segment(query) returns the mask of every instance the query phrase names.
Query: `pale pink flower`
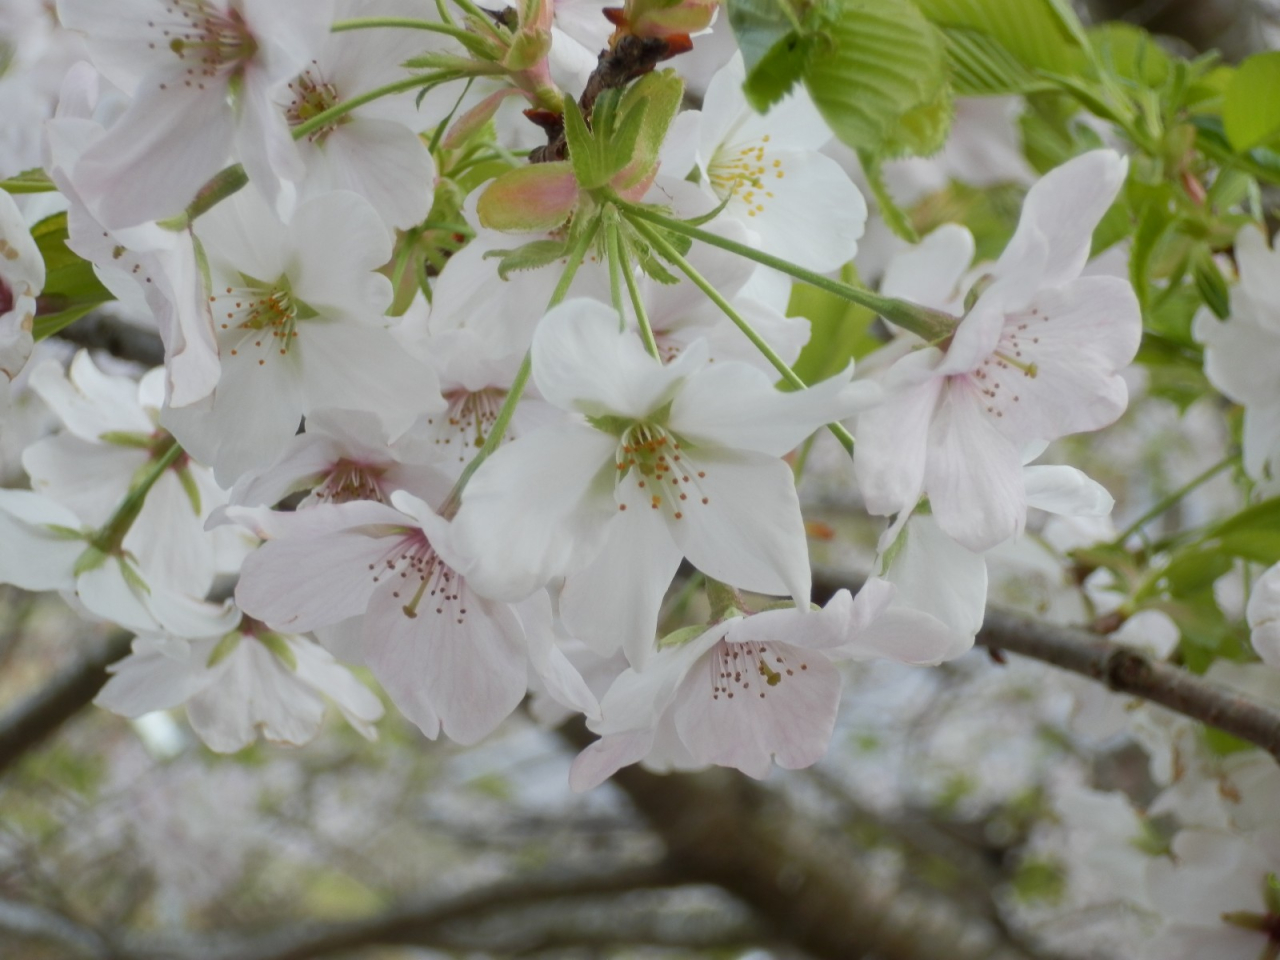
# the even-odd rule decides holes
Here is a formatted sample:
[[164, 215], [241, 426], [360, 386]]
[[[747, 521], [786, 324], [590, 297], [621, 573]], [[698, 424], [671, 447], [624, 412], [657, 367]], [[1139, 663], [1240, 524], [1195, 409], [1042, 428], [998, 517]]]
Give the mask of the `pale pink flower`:
[[[1127, 405], [1127, 390], [1118, 371], [1134, 357], [1142, 333], [1138, 303], [1128, 282], [1110, 277], [1081, 277], [1094, 228], [1123, 183], [1127, 163], [1112, 151], [1100, 150], [1078, 157], [1048, 174], [1029, 191], [1017, 231], [991, 273], [990, 282], [944, 346], [929, 345], [900, 358], [882, 377], [887, 402], [859, 417], [854, 467], [870, 512], [881, 515], [900, 513], [927, 495], [941, 529], [973, 551], [985, 550], [1022, 531], [1028, 499], [1022, 467], [1027, 450], [1068, 434], [1099, 429], [1117, 419]], [[944, 290], [951, 285], [934, 276], [928, 280], [930, 290]]]

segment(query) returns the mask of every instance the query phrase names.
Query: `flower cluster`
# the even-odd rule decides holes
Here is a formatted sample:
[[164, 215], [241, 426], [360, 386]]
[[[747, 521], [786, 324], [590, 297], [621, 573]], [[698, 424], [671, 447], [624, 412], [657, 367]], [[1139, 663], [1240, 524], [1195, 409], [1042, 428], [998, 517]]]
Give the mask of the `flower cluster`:
[[[121, 625], [138, 636], [97, 702], [128, 717], [185, 704], [194, 729], [216, 750], [237, 750], [256, 736], [301, 743], [318, 730], [324, 694], [368, 737], [384, 708], [350, 668], [365, 668], [394, 706], [426, 735], [471, 744], [488, 735], [532, 692], [584, 717], [600, 738], [573, 765], [572, 783], [587, 789], [625, 764], [733, 766], [754, 777], [815, 763], [833, 737], [845, 661], [939, 664], [970, 648], [987, 598], [984, 553], [1021, 535], [1029, 508], [1092, 518], [1110, 512], [1110, 495], [1074, 467], [1029, 465], [1053, 440], [1110, 425], [1127, 407], [1123, 378], [1142, 334], [1138, 303], [1127, 280], [1083, 274], [1094, 230], [1125, 182], [1128, 161], [1108, 148], [1070, 158], [1030, 187], [1016, 231], [995, 264], [970, 268], [974, 240], [960, 227], [941, 228], [888, 270], [880, 295], [830, 279], [853, 299], [877, 303], [894, 326], [856, 374], [845, 360], [809, 385], [794, 368], [811, 335], [808, 320], [788, 313], [793, 277], [827, 275], [853, 260], [869, 214], [859, 186], [826, 149], [832, 130], [801, 87], [760, 113], [747, 106], [743, 56], [697, 40], [714, 23], [714, 4], [628, 5], [621, 10], [527, 0], [496, 16], [459, 2], [457, 15], [397, 0], [58, 0], [64, 39], [86, 58], [67, 71], [43, 135], [42, 174], [64, 199], [65, 241], [92, 287], [163, 341], [164, 364], [141, 375], [88, 354], [30, 362], [46, 265], [17, 204], [0, 194], [0, 363], [13, 396], [38, 396], [57, 423], [21, 456], [31, 489], [0, 489], [0, 581], [60, 593], [87, 616]], [[807, 529], [796, 484], [800, 459], [826, 427], [844, 444], [868, 515], [891, 518], [866, 586], [814, 609]], [[674, 581], [708, 595], [702, 615], [665, 601]], [[685, 110], [682, 73], [710, 77], [699, 110]]]

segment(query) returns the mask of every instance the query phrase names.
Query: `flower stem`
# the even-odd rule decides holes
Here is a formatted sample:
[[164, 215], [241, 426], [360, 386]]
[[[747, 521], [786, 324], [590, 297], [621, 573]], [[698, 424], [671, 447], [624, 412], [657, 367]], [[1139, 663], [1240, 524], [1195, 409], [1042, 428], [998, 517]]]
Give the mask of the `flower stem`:
[[457, 37], [461, 35], [469, 37], [475, 36], [463, 28], [447, 23], [409, 18], [387, 17], [368, 17], [337, 21], [331, 27], [331, 32], [338, 32], [374, 28], [394, 28], [423, 30]]
[[622, 303], [620, 274], [621, 268], [621, 254], [619, 248], [616, 218], [610, 217], [606, 227], [606, 252], [608, 263], [611, 303], [618, 315], [619, 325], [619, 330], [625, 330], [626, 324], [625, 310]]
[[153, 460], [145, 474], [132, 487], [111, 516], [91, 542], [93, 546], [108, 554], [118, 552], [124, 539], [145, 503], [146, 496], [159, 478], [181, 458], [185, 451], [171, 436], [159, 457]]
[[1123, 546], [1124, 542], [1137, 533], [1148, 523], [1178, 503], [1188, 494], [1224, 470], [1240, 461], [1239, 454], [1228, 457], [1214, 464], [1179, 488], [1164, 497], [1116, 536], [1113, 542], [1116, 546]]
[[642, 338], [650, 354], [660, 360], [660, 356], [653, 331], [643, 301], [634, 272], [630, 267], [630, 263], [625, 257], [625, 249], [626, 241], [624, 237], [622, 241], [624, 249], [624, 264], [626, 268], [623, 274], [627, 283], [629, 295], [635, 311]]
[[661, 362], [659, 351], [636, 282], [633, 269], [625, 249], [625, 239], [620, 236], [620, 232], [614, 211], [608, 210], [605, 215], [608, 219], [607, 242], [611, 284], [615, 307], [618, 311], [625, 330], [625, 316], [622, 305], [620, 292], [616, 288], [619, 271], [625, 279], [630, 300], [635, 310], [642, 340], [649, 354]]
[[[630, 224], [666, 259], [677, 266], [688, 278], [706, 294], [763, 354], [787, 382], [795, 388], [804, 389], [807, 385], [755, 330], [693, 266], [664, 238], [647, 224], [633, 219]], [[849, 453], [853, 451], [854, 438], [840, 423], [832, 423], [827, 426]]]
[[776, 269], [794, 278], [874, 311], [892, 322], [931, 343], [944, 339], [953, 333], [958, 323], [956, 317], [901, 300], [882, 296], [832, 279], [751, 247], [706, 231], [673, 217], [667, 216], [651, 208], [615, 200], [634, 223], [642, 220], [682, 235], [737, 254], [753, 261]]
[[[482, 447], [468, 464], [440, 508], [439, 514], [446, 519], [452, 519], [460, 505], [463, 491], [472, 476], [480, 466], [500, 445], [531, 374], [531, 349], [526, 354]], [[598, 219], [583, 232], [570, 252], [563, 273], [548, 303], [547, 310], [551, 310], [565, 298], [576, 274], [599, 230]]]
[[458, 77], [453, 71], [439, 71], [432, 73], [407, 77], [344, 100], [310, 118], [292, 129], [292, 136], [296, 140], [304, 137], [363, 105], [379, 98], [401, 92], [446, 81]]

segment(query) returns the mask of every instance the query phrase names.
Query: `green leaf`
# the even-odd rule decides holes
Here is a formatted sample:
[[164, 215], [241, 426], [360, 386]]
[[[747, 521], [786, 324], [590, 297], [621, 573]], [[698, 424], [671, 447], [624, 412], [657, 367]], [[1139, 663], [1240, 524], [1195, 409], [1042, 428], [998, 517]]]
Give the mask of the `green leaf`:
[[787, 4], [787, 0], [727, 0], [726, 4], [729, 23], [742, 54], [748, 80], [760, 64], [783, 39], [799, 30], [800, 24], [796, 15]]
[[1266, 143], [1280, 135], [1280, 50], [1250, 56], [1238, 67], [1227, 88], [1223, 110], [1223, 123], [1228, 141], [1238, 153]]
[[1230, 312], [1228, 288], [1226, 281], [1208, 249], [1202, 246], [1193, 263], [1193, 275], [1195, 286], [1207, 307], [1220, 319], [1226, 319]]
[[928, 153], [941, 147], [950, 123], [950, 91], [946, 84], [945, 51], [942, 36], [908, 0], [838, 0], [822, 10], [821, 36], [805, 71], [805, 83], [816, 106], [842, 142], [869, 155], [888, 157], [907, 152]]
[[743, 89], [748, 103], [756, 110], [763, 113], [785, 96], [803, 77], [817, 44], [816, 37], [809, 35], [802, 35], [793, 31], [787, 34], [773, 46], [747, 76]]
[[1206, 545], [1240, 558], [1268, 565], [1280, 562], [1280, 498], [1273, 498], [1250, 506], [1212, 528], [1206, 538]]
[[943, 27], [942, 31], [946, 41], [947, 60], [953, 92], [958, 96], [984, 96], [1031, 92], [1053, 89], [1052, 84], [1038, 77], [988, 33], [963, 27]]
[[1196, 144], [1207, 156], [1227, 166], [1242, 170], [1253, 176], [1271, 183], [1280, 183], [1280, 153], [1265, 147], [1258, 147], [1239, 153], [1235, 152], [1228, 141], [1221, 120], [1214, 116], [1194, 116], [1189, 119], [1197, 132]]
[[600, 145], [587, 124], [577, 103], [571, 97], [565, 98], [563, 115], [565, 136], [568, 147], [569, 161], [572, 165], [574, 176], [581, 188], [589, 190], [596, 189], [609, 182], [610, 173], [606, 168]]
[[1146, 31], [1127, 23], [1113, 21], [1091, 27], [1087, 32], [1090, 43], [1097, 56], [1098, 62], [1115, 76], [1149, 88], [1158, 89], [1167, 81], [1173, 69], [1173, 61]]
[[46, 267], [46, 281], [38, 301], [38, 309], [33, 329], [33, 338], [40, 340], [64, 328], [102, 303], [113, 300], [114, 296], [98, 279], [91, 264], [67, 247], [67, 217], [64, 212], [41, 220], [32, 229], [32, 234]]
[[943, 27], [964, 28], [984, 33], [1027, 68], [1066, 72], [1074, 71], [1074, 52], [1081, 49], [1083, 34], [1073, 14], [1051, 0], [918, 0], [918, 5], [931, 22]]
[[[626, 91], [619, 108], [623, 118], [608, 145], [611, 163], [616, 162], [616, 171], [626, 171], [625, 176], [612, 182], [615, 189], [626, 190], [649, 177], [656, 164], [668, 131], [683, 101], [685, 83], [674, 70], [666, 69], [648, 73]], [[617, 143], [612, 140], [616, 135]]]
[[569, 218], [579, 199], [580, 189], [570, 162], [558, 161], [513, 168], [490, 182], [478, 200], [477, 212], [481, 225], [502, 231], [529, 232], [552, 229], [560, 226]]
[[[811, 330], [810, 338], [794, 365], [795, 372], [807, 383], [817, 383], [844, 371], [851, 361], [863, 358], [882, 345], [882, 341], [872, 333], [876, 315], [872, 310], [849, 302], [840, 297], [807, 284], [798, 283], [793, 286], [787, 310], [787, 316], [808, 318]], [[841, 272], [841, 281], [855, 285], [859, 282], [856, 270], [850, 263]]]

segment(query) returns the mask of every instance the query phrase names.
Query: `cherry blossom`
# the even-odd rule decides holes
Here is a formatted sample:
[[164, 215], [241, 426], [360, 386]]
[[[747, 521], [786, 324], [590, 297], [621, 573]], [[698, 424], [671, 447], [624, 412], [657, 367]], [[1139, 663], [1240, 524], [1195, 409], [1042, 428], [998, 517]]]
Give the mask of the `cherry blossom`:
[[368, 665], [398, 708], [431, 739], [442, 733], [461, 743], [474, 743], [488, 734], [515, 708], [526, 692], [529, 663], [538, 669], [547, 685], [577, 709], [594, 712], [594, 699], [566, 659], [554, 647], [549, 600], [517, 609], [478, 595], [461, 571], [449, 523], [418, 498], [399, 490], [391, 495], [392, 505], [366, 501], [320, 505], [291, 514], [230, 508], [228, 515], [247, 524], [269, 541], [246, 560], [235, 596], [244, 610], [276, 629], [302, 632], [363, 616], [361, 660]]
[[96, 704], [126, 717], [137, 718], [151, 712], [184, 705], [193, 729], [210, 748], [221, 753], [233, 753], [251, 744], [260, 732], [269, 741], [301, 745], [318, 734], [325, 711], [322, 694], [332, 698], [352, 726], [366, 739], [377, 739], [374, 724], [383, 714], [382, 702], [324, 649], [306, 638], [275, 633], [245, 617], [235, 629], [213, 637], [184, 639], [160, 635], [135, 637], [132, 654], [108, 668], [112, 676], [94, 700]]
[[[991, 272], [988, 284], [945, 345], [921, 347], [898, 360], [881, 378], [887, 393], [886, 403], [858, 418], [855, 470], [870, 512], [882, 515], [899, 513], [927, 495], [942, 529], [971, 550], [982, 551], [1022, 531], [1028, 496], [1021, 468], [1026, 449], [1072, 433], [1099, 429], [1114, 421], [1126, 407], [1128, 391], [1117, 371], [1133, 359], [1142, 332], [1138, 304], [1128, 283], [1117, 278], [1081, 276], [1094, 227], [1122, 185], [1127, 165], [1116, 153], [1103, 150], [1082, 155], [1052, 171], [1029, 191], [1017, 231]], [[955, 281], [933, 276], [929, 290], [950, 289]]]
[[284, 118], [272, 101], [277, 90], [300, 73], [316, 54], [332, 21], [334, 0], [141, 0], [104, 4], [96, 0], [59, 0], [58, 11], [63, 25], [83, 33], [93, 63], [111, 82], [135, 98], [127, 110], [97, 143], [84, 153], [75, 172], [82, 194], [97, 217], [109, 228], [124, 227], [179, 214], [201, 186], [231, 160], [230, 143], [253, 180], [271, 201], [292, 199], [281, 193], [277, 170], [287, 167], [294, 150]]
[[619, 331], [616, 314], [598, 301], [572, 300], [550, 311], [536, 330], [532, 351], [534, 380], [546, 401], [577, 416], [573, 421], [534, 432], [498, 450], [470, 479], [456, 521], [457, 544], [472, 561], [465, 571], [483, 594], [517, 601], [558, 576], [569, 576], [560, 597], [560, 611], [571, 633], [605, 653], [621, 644], [634, 665], [642, 664], [652, 645], [659, 603], [683, 556], [710, 576], [765, 594], [789, 593], [800, 603], [807, 602], [810, 578], [804, 532], [790, 469], [780, 458], [820, 425], [847, 416], [876, 399], [876, 390], [839, 376], [804, 392], [779, 393], [759, 369], [729, 360], [707, 366], [705, 342], [695, 341], [667, 366], [647, 354], [635, 334]]
[[0, 371], [11, 381], [26, 363], [34, 344], [32, 333], [36, 308], [36, 299], [45, 283], [45, 264], [21, 214], [9, 193], [0, 190]]

